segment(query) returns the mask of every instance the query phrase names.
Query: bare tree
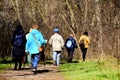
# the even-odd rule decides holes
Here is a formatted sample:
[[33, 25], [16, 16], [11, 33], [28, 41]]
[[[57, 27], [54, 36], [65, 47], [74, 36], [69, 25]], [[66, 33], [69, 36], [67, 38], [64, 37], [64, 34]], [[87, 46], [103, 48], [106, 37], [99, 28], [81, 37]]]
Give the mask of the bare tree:
[[[120, 31], [119, 33], [120, 19], [120, 9], [119, 0], [0, 0], [0, 31], [3, 33], [0, 33], [0, 54], [5, 53], [7, 52], [9, 48], [8, 47], [6, 48], [5, 42], [10, 41], [11, 36], [12, 32], [17, 24], [17, 20], [19, 20], [22, 25], [26, 33], [33, 22], [36, 22], [41, 26], [39, 30], [45, 35], [45, 39], [46, 37], [49, 41], [49, 37], [54, 33], [52, 33], [54, 28], [57, 27], [61, 30], [61, 35], [63, 35], [64, 39], [72, 32], [75, 36], [76, 40], [78, 40], [81, 34], [86, 30], [88, 30], [90, 35], [91, 41], [90, 51], [89, 49], [88, 51], [90, 59], [91, 58], [96, 58], [98, 55], [99, 60], [103, 60], [101, 59], [105, 57], [105, 55], [110, 55], [115, 56], [113, 55], [118, 55], [120, 51], [119, 46], [120, 45], [119, 41], [119, 37]], [[81, 56], [80, 52], [81, 52], [79, 48], [78, 48], [75, 53], [75, 58], [77, 58]], [[50, 47], [48, 46], [47, 45], [46, 53], [48, 53], [48, 57], [50, 52]], [[9, 33], [10, 37], [5, 38]], [[63, 56], [66, 56], [66, 53], [64, 52]], [[9, 43], [10, 47], [12, 46]]]

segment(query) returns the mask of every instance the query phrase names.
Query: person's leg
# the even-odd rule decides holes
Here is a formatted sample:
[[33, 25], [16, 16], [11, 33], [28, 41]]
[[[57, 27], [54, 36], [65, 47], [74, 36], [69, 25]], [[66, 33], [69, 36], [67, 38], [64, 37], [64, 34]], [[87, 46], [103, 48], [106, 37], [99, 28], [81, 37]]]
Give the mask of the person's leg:
[[31, 66], [31, 61], [32, 63], [31, 59], [31, 55], [30, 52], [27, 56], [27, 58], [29, 66]]
[[15, 63], [14, 70], [17, 70], [18, 61], [18, 57], [15, 56], [15, 60], [14, 61]]
[[69, 64], [70, 60], [70, 50], [67, 50], [68, 53], [68, 57], [67, 61]]
[[15, 65], [14, 66], [14, 70], [17, 70], [18, 62], [18, 56], [15, 54], [17, 54], [16, 51], [17, 51], [16, 47], [13, 46], [13, 52], [12, 57], [13, 55], [14, 59], [13, 61]]
[[39, 54], [33, 54], [32, 57], [32, 63], [33, 71], [36, 73], [38, 63], [39, 59]]
[[60, 63], [60, 57], [61, 51], [60, 51], [58, 52], [57, 53], [57, 65], [61, 64]]
[[23, 56], [19, 56], [21, 57], [18, 57], [19, 65], [19, 70], [21, 70], [22, 62], [23, 60]]
[[85, 61], [87, 50], [87, 48], [84, 48], [83, 51], [83, 61]]
[[84, 62], [84, 48], [82, 47], [80, 47], [82, 54], [82, 59]]
[[32, 64], [34, 74], [36, 71], [35, 67], [34, 69], [34, 64], [35, 54], [31, 54]]
[[56, 65], [56, 60], [57, 52], [55, 50], [53, 53], [53, 64]]
[[73, 52], [75, 51], [70, 51], [69, 63], [70, 62], [72, 62], [73, 56]]
[[44, 49], [41, 53], [40, 51], [40, 61], [43, 61], [44, 63], [45, 58]]

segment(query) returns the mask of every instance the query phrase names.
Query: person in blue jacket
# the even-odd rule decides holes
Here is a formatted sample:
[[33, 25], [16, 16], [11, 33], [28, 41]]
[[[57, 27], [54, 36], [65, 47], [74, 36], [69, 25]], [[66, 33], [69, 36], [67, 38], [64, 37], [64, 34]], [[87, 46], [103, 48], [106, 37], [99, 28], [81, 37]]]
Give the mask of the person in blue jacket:
[[47, 43], [47, 40], [44, 39], [42, 33], [38, 30], [36, 30], [40, 27], [36, 24], [33, 24], [32, 26], [32, 30], [29, 34], [26, 45], [26, 50], [25, 51], [32, 55], [32, 62], [33, 72], [36, 73], [38, 63], [39, 59], [40, 55], [39, 57], [40, 54], [39, 47], [42, 46], [42, 45]]
[[65, 44], [66, 49], [68, 53], [68, 57], [67, 62], [70, 63], [72, 62], [74, 51], [76, 47], [77, 49], [77, 44], [75, 39], [73, 38], [73, 34], [69, 34], [71, 35], [66, 39]]

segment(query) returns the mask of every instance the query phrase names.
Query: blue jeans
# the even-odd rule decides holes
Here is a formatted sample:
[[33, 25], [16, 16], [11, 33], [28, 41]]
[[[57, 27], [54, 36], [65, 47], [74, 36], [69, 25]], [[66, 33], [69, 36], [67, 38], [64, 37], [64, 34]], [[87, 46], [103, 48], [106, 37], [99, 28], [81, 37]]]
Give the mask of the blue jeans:
[[59, 65], [60, 63], [60, 57], [61, 51], [54, 51], [53, 54], [53, 59], [56, 63], [56, 65]]
[[33, 68], [37, 68], [38, 63], [39, 59], [39, 53], [37, 54], [32, 54], [32, 66]]

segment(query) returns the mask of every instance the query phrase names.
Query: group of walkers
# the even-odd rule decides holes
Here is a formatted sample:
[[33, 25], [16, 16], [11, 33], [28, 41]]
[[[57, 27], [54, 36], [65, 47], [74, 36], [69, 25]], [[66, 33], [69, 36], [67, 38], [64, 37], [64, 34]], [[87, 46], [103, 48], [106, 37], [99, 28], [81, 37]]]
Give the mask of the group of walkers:
[[[75, 48], [77, 48], [78, 47], [75, 38], [74, 40], [74, 35], [72, 34], [67, 38], [65, 42], [64, 41], [63, 37], [58, 33], [60, 32], [58, 28], [55, 28], [53, 31], [54, 33], [50, 38], [48, 42], [46, 39], [45, 40], [41, 32], [37, 29], [40, 27], [36, 24], [35, 25], [34, 23], [30, 29], [28, 34], [25, 34], [24, 30], [23, 30], [21, 25], [17, 25], [15, 31], [13, 32], [12, 43], [13, 46], [12, 55], [14, 57], [15, 67], [14, 65], [14, 70], [18, 70], [17, 69], [21, 70], [22, 68], [21, 69], [23, 58], [25, 55], [26, 52], [27, 54], [27, 59], [30, 66], [32, 66], [34, 74], [35, 72], [36, 74], [38, 62], [43, 58], [46, 58], [44, 57], [46, 56], [41, 54], [44, 53], [44, 45], [48, 43], [49, 43], [49, 44], [52, 48], [52, 54], [53, 60], [53, 64], [57, 66], [60, 65], [60, 59], [61, 53], [64, 47], [65, 47], [68, 53], [68, 57], [67, 62], [70, 63], [72, 62], [74, 52]], [[86, 54], [88, 46], [89, 46], [90, 42], [88, 35], [88, 32], [84, 32], [84, 34], [80, 37], [78, 42], [82, 52], [82, 57], [84, 62], [85, 60]], [[41, 57], [39, 56], [42, 55]], [[18, 65], [19, 63], [19, 67]]]

